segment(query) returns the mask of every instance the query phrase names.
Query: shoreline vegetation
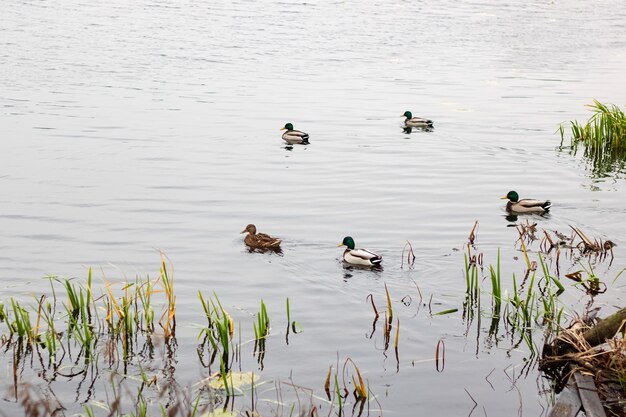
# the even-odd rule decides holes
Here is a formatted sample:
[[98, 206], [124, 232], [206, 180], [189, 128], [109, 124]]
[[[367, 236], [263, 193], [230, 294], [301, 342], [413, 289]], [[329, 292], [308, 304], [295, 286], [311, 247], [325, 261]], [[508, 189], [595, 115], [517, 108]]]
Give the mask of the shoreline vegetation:
[[[593, 104], [587, 105], [592, 114], [585, 124], [575, 121], [564, 122], [558, 127], [561, 138], [559, 150], [568, 149], [571, 154], [575, 155], [582, 149], [585, 158], [594, 177], [604, 177], [625, 172], [626, 168], [626, 116], [623, 110], [615, 104], [604, 104], [595, 99]], [[571, 135], [569, 145], [564, 145], [567, 126]]]
[[[262, 299], [252, 324], [254, 338], [242, 341], [242, 325], [234, 320], [216, 294], [198, 293], [198, 304], [207, 322], [199, 326], [197, 341], [198, 360], [207, 377], [187, 388], [177, 380], [172, 369], [178, 343], [176, 339], [176, 300], [173, 271], [170, 261], [162, 253], [157, 278], [137, 277], [118, 288], [103, 278], [103, 289], [95, 290], [91, 268], [84, 283], [49, 276], [51, 296], [41, 295], [29, 303], [15, 299], [0, 300], [0, 351], [12, 364], [12, 379], [3, 386], [10, 392], [8, 399], [21, 405], [27, 415], [47, 416], [71, 414], [91, 417], [97, 415], [134, 417], [147, 416], [317, 416], [327, 407], [329, 415], [350, 416], [383, 415], [384, 411], [365, 374], [350, 357], [337, 358], [317, 388], [301, 387], [291, 380], [267, 381], [262, 376], [267, 338], [279, 333]], [[537, 368], [552, 381], [552, 392], [558, 392], [571, 369], [563, 373], [563, 359], [546, 347], [562, 341], [577, 325], [566, 326], [578, 313], [569, 310], [559, 297], [566, 291], [579, 290], [589, 299], [582, 315], [587, 330], [593, 325], [593, 298], [607, 290], [604, 280], [595, 274], [594, 265], [613, 262], [613, 242], [589, 237], [580, 228], [571, 227], [570, 234], [538, 229], [536, 224], [527, 220], [516, 225], [515, 249], [524, 268], [522, 273], [505, 280], [498, 249], [494, 264], [487, 264], [476, 242], [478, 222], [474, 224], [465, 245], [463, 274], [466, 284], [465, 294], [457, 307], [435, 312], [424, 300], [419, 285], [415, 283], [417, 295], [392, 294], [386, 285], [365, 299], [362, 308], [372, 308], [374, 315], [368, 338], [381, 337], [385, 352], [392, 349], [398, 373], [401, 366], [400, 322], [399, 307], [415, 302], [432, 319], [457, 313], [466, 328], [466, 338], [471, 332], [481, 336], [483, 343], [499, 345], [507, 350], [524, 349], [527, 353], [522, 369], [524, 375]], [[605, 334], [598, 348], [585, 345], [585, 350], [578, 357], [614, 355], [601, 361], [612, 369], [607, 383], [606, 372], [595, 382], [603, 385], [603, 402], [612, 415], [625, 405], [626, 397], [626, 362], [622, 335]], [[80, 382], [76, 401], [80, 407], [57, 398], [51, 384], [61, 378]], [[288, 297], [285, 302], [287, 324], [284, 336], [286, 344], [305, 327], [293, 319]], [[433, 348], [436, 371], [443, 372], [445, 368], [445, 340], [441, 339]], [[258, 365], [257, 371], [241, 369], [242, 350], [251, 348]], [[407, 242], [401, 255], [402, 267], [410, 260], [411, 244]], [[268, 407], [267, 396], [277, 396], [283, 400], [278, 406]], [[564, 262], [580, 270], [566, 274], [562, 273]], [[104, 383], [109, 385], [104, 396], [94, 391]], [[376, 324], [383, 317], [382, 331], [377, 332]]]

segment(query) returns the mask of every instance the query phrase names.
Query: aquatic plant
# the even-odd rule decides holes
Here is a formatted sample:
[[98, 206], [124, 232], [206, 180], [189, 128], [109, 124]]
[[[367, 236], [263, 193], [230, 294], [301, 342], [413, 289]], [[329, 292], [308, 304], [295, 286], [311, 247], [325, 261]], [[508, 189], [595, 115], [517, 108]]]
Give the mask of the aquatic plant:
[[501, 309], [501, 279], [500, 256], [500, 249], [498, 249], [497, 260], [497, 268], [495, 269], [490, 265], [490, 274], [492, 286], [492, 306], [493, 314], [494, 318], [499, 318]]
[[436, 346], [435, 357], [435, 365], [436, 369], [438, 372], [442, 372], [445, 368], [445, 343], [443, 339], [440, 339], [437, 344]]
[[287, 346], [289, 343], [289, 335], [292, 331], [295, 334], [302, 333], [303, 329], [299, 322], [291, 320], [290, 304], [288, 296], [286, 300], [287, 327], [285, 335], [285, 339]]
[[[626, 114], [618, 106], [611, 104], [604, 104], [594, 99], [594, 103], [587, 106], [593, 113], [586, 123], [582, 124], [577, 121], [569, 121], [571, 136], [569, 148], [571, 153], [576, 154], [579, 148], [584, 148], [584, 156], [590, 163], [593, 176], [602, 177], [614, 172], [623, 172], [626, 165]], [[563, 122], [559, 128], [561, 139], [560, 149], [564, 148], [563, 143], [565, 139], [565, 128]]]
[[464, 255], [464, 274], [466, 283], [465, 300], [463, 306], [463, 317], [471, 320], [474, 316], [474, 312], [480, 299], [479, 270], [475, 258], [469, 252], [469, 247], [468, 249], [468, 253]]
[[[158, 278], [138, 276], [131, 282], [117, 282], [104, 276], [99, 294], [94, 294], [92, 269], [85, 280], [48, 277], [52, 294], [35, 298], [36, 303], [25, 303], [15, 298], [0, 301], [0, 345], [5, 356], [11, 354], [13, 378], [5, 383], [14, 403], [23, 406], [26, 415], [52, 415], [54, 410], [67, 410], [72, 413], [93, 416], [103, 414], [116, 416], [181, 415], [189, 416], [236, 415], [258, 416], [266, 410], [257, 410], [258, 395], [268, 396], [273, 388], [281, 400], [279, 406], [286, 409], [271, 415], [318, 416], [319, 409], [314, 403], [313, 390], [296, 385], [293, 381], [260, 380], [256, 375], [241, 371], [241, 322], [238, 342], [234, 341], [234, 321], [214, 292], [209, 299], [197, 292], [206, 320], [198, 337], [202, 342], [197, 346], [198, 356], [207, 377], [184, 390], [175, 373], [178, 343], [175, 333], [176, 296], [174, 290], [171, 265], [161, 258]], [[352, 372], [334, 376], [336, 401], [331, 401], [333, 413], [343, 415], [347, 402], [353, 407], [353, 416], [361, 416], [370, 399], [377, 401], [361, 371], [353, 362], [347, 361], [355, 366]], [[270, 319], [265, 302], [261, 300], [260, 311], [254, 315], [255, 353], [261, 367], [265, 350], [264, 342], [270, 333]], [[50, 381], [78, 382], [76, 397], [66, 402], [66, 398], [57, 398]], [[287, 317], [287, 331], [300, 332], [302, 327], [291, 316], [289, 298], [285, 302]], [[253, 412], [248, 412], [237, 399], [250, 395]], [[397, 323], [394, 347], [398, 358], [400, 319]], [[289, 403], [281, 386], [294, 391], [293, 403]], [[310, 396], [310, 404], [300, 404], [302, 391]], [[355, 401], [348, 398], [348, 387], [352, 384]], [[155, 312], [162, 330], [155, 333]], [[219, 361], [219, 371], [211, 372], [211, 364]], [[391, 330], [391, 320], [387, 320], [387, 344]], [[388, 310], [391, 310], [391, 298], [387, 291]], [[233, 370], [233, 363], [239, 363], [239, 373]], [[31, 368], [37, 368], [38, 375], [28, 372]], [[210, 360], [205, 360], [207, 350]]]
[[167, 299], [167, 308], [159, 321], [159, 323], [164, 330], [164, 334], [166, 338], [174, 335], [176, 324], [175, 314], [176, 308], [176, 298], [174, 292], [174, 278], [173, 273], [169, 273], [167, 259], [163, 253], [161, 256], [160, 281], [164, 289]]
[[406, 262], [409, 269], [413, 269], [414, 265], [416, 259], [411, 242], [407, 240], [405, 245], [403, 248], [401, 256], [401, 269], [403, 269], [404, 265], [404, 255], [406, 251]]
[[266, 307], [262, 299], [261, 302], [261, 308], [257, 315], [257, 320], [253, 325], [255, 337], [254, 355], [258, 354], [257, 358], [258, 362], [263, 370], [263, 362], [265, 355], [265, 343], [266, 339], [269, 334], [270, 326], [269, 328], [270, 322]]
[[266, 338], [269, 334], [269, 326], [270, 322], [266, 307], [262, 299], [261, 302], [261, 308], [259, 313], [257, 313], [257, 320], [254, 324], [254, 328], [255, 338], [257, 341]]
[[[232, 340], [234, 329], [234, 325], [233, 320], [223, 307], [218, 297], [214, 292], [214, 299], [205, 300], [200, 291], [198, 291], [198, 296], [200, 300], [208, 322], [208, 325], [201, 330], [199, 337], [204, 334], [210, 345], [212, 351], [208, 365], [209, 369], [215, 359], [217, 354], [221, 351], [220, 360], [220, 373], [223, 377], [229, 373], [232, 363], [232, 357], [231, 352], [233, 351]], [[227, 385], [226, 379], [224, 384]]]
[[[337, 408], [336, 415], [341, 416], [345, 415], [344, 409], [349, 403], [349, 395], [350, 391], [348, 387], [352, 382], [352, 392], [354, 399], [354, 403], [352, 407], [352, 416], [358, 417], [363, 414], [364, 408], [370, 399], [378, 401], [371, 393], [368, 382], [364, 379], [360, 370], [354, 361], [349, 356], [343, 363], [341, 374], [339, 376], [339, 363], [337, 363], [337, 372], [333, 373], [333, 366], [330, 365], [325, 379], [324, 388], [328, 401], [331, 403], [331, 412], [333, 407]], [[351, 368], [354, 372], [349, 372]]]

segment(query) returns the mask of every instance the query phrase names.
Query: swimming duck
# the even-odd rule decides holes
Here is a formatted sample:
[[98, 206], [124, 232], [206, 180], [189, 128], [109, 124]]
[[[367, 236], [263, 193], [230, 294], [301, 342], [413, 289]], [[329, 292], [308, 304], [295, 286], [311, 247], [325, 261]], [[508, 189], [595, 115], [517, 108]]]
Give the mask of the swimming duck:
[[338, 245], [339, 247], [343, 246], [347, 247], [343, 254], [343, 260], [350, 264], [374, 266], [380, 265], [382, 262], [382, 256], [376, 254], [368, 250], [364, 249], [355, 249], [355, 244], [353, 238], [348, 236], [344, 238], [342, 243]]
[[521, 213], [531, 213], [540, 214], [548, 212], [551, 207], [551, 203], [549, 200], [521, 199], [516, 191], [509, 191], [506, 196], [501, 197], [501, 199], [508, 199], [506, 209], [508, 212]]
[[282, 134], [282, 139], [286, 141], [289, 144], [309, 144], [309, 135], [306, 133], [298, 130], [294, 130], [292, 123], [286, 123], [284, 127], [279, 130], [287, 130]]
[[418, 117], [414, 117], [410, 111], [406, 111], [402, 116], [406, 118], [405, 121], [405, 126], [408, 127], [429, 128], [433, 128], [433, 122], [429, 119]]
[[248, 233], [244, 240], [246, 245], [253, 249], [279, 249], [281, 240], [263, 233], [258, 233], [254, 224], [250, 224], [240, 233]]

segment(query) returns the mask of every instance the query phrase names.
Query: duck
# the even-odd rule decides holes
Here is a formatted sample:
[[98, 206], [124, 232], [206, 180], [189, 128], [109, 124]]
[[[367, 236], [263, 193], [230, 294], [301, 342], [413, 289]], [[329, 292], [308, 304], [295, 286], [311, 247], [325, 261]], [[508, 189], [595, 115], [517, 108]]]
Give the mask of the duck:
[[309, 134], [298, 130], [294, 130], [293, 123], [286, 123], [284, 127], [279, 130], [285, 130], [281, 138], [289, 144], [309, 144]]
[[508, 212], [521, 213], [529, 213], [540, 214], [548, 212], [551, 207], [551, 202], [548, 200], [524, 199], [519, 200], [519, 194], [515, 191], [510, 191], [504, 196], [500, 198], [509, 200], [506, 205], [506, 209]]
[[379, 255], [366, 249], [355, 249], [355, 243], [352, 237], [346, 236], [338, 247], [347, 246], [343, 254], [343, 260], [348, 263], [358, 265], [377, 266], [382, 263], [382, 256]]
[[241, 234], [248, 233], [244, 239], [244, 243], [249, 247], [253, 249], [271, 249], [275, 250], [280, 249], [281, 240], [279, 239], [263, 233], [257, 233], [256, 225], [252, 224], [248, 224]]
[[405, 117], [405, 127], [429, 128], [433, 128], [433, 120], [415, 116], [415, 118], [410, 111], [405, 111], [402, 117]]

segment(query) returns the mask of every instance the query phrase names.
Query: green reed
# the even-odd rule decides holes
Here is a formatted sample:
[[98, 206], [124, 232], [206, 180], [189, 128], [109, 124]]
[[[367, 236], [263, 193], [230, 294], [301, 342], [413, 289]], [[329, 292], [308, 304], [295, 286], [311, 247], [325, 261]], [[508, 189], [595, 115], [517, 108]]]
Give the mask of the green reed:
[[391, 323], [393, 318], [393, 311], [391, 299], [386, 283], [385, 284], [385, 290], [386, 294], [387, 306], [388, 317], [389, 323]]
[[490, 273], [492, 288], [492, 305], [493, 317], [497, 318], [500, 317], [501, 307], [501, 279], [500, 256], [500, 249], [498, 249], [497, 260], [497, 266], [495, 270], [494, 270], [493, 266], [490, 266]]
[[549, 286], [552, 282], [557, 288], [557, 295], [559, 295], [565, 291], [565, 288], [561, 282], [555, 277], [550, 274], [548, 267], [542, 256], [539, 256], [539, 259], [543, 274], [546, 281], [546, 285]]
[[[601, 103], [594, 99], [594, 103], [587, 106], [593, 113], [586, 123], [582, 124], [577, 121], [570, 121], [569, 125], [571, 133], [570, 146], [571, 151], [575, 154], [581, 145], [584, 149], [584, 156], [589, 160], [594, 175], [601, 175], [612, 172], [618, 172], [624, 169], [626, 161], [626, 116], [623, 110], [615, 105]], [[561, 138], [561, 149], [565, 138], [565, 129], [562, 123], [559, 128]]]
[[464, 255], [464, 272], [466, 284], [465, 296], [465, 300], [463, 304], [463, 316], [471, 320], [474, 318], [475, 312], [480, 312], [480, 297], [479, 274], [479, 269], [475, 261], [470, 263], [467, 252]]
[[[91, 359], [97, 341], [97, 337], [92, 318], [92, 308], [95, 310], [94, 300], [92, 290], [92, 271], [90, 267], [88, 274], [86, 287], [73, 282], [69, 279], [60, 280], [57, 278], [51, 278], [51, 285], [53, 280], [61, 283], [67, 295], [67, 302], [64, 306], [68, 319], [68, 327], [67, 332], [69, 337], [73, 336], [80, 346], [81, 350], [87, 360]], [[52, 329], [52, 333], [47, 338], [54, 337], [54, 308], [51, 304], [46, 315], [46, 322], [48, 326], [48, 330]], [[56, 346], [50, 338], [50, 347], [56, 348]], [[53, 296], [56, 304], [56, 292], [53, 291]]]
[[466, 293], [469, 298], [475, 301], [478, 297], [480, 292], [479, 283], [478, 271], [478, 267], [475, 262], [469, 263], [467, 254], [464, 254], [465, 269], [466, 289]]
[[176, 321], [175, 317], [176, 305], [176, 299], [174, 291], [174, 274], [169, 272], [168, 266], [165, 255], [161, 254], [160, 282], [163, 286], [167, 300], [167, 308], [161, 317], [159, 323], [164, 330], [164, 335], [167, 339], [175, 333]]
[[265, 346], [265, 342], [270, 330], [270, 322], [266, 307], [262, 299], [260, 312], [257, 313], [256, 322], [253, 323], [255, 338], [254, 350], [253, 355], [256, 356], [258, 362], [263, 370], [263, 363], [266, 351]]
[[13, 322], [7, 320], [10, 334], [15, 334], [21, 340], [26, 339], [30, 343], [35, 340], [35, 333], [30, 318], [29, 312], [25, 308], [21, 306], [19, 302], [12, 298], [10, 298], [13, 315]]
[[337, 373], [334, 377], [335, 387], [335, 393], [337, 397], [338, 403], [338, 409], [339, 407], [338, 415], [341, 416], [343, 415], [343, 400]]
[[[559, 296], [565, 289], [559, 279], [552, 275], [542, 255], [538, 255], [538, 262], [530, 261], [527, 250], [523, 247], [524, 256], [523, 261], [528, 268], [525, 272], [521, 285], [515, 274], [512, 274], [512, 292], [505, 291], [503, 287], [504, 281], [501, 265], [501, 253], [498, 249], [496, 263], [488, 267], [488, 273], [483, 277], [479, 276], [479, 268], [475, 259], [468, 254], [464, 254], [464, 276], [466, 283], [466, 294], [464, 303], [463, 318], [470, 323], [476, 316], [480, 320], [483, 313], [481, 309], [481, 282], [485, 280], [489, 281], [491, 286], [491, 322], [489, 335], [497, 335], [500, 321], [504, 321], [505, 327], [512, 336], [517, 332], [519, 336], [519, 343], [526, 343], [532, 355], [537, 352], [537, 346], [533, 339], [534, 331], [541, 326], [545, 332], [552, 334], [560, 330], [560, 325], [564, 312], [564, 308], [559, 301]], [[536, 274], [537, 262], [541, 265], [542, 279]], [[448, 314], [455, 310], [447, 310], [432, 315]]]
[[[221, 352], [220, 361], [220, 371], [223, 378], [229, 372], [231, 367], [233, 347], [232, 344], [232, 338], [234, 331], [234, 326], [232, 318], [226, 311], [221, 304], [218, 297], [214, 291], [214, 299], [205, 300], [200, 291], [198, 291], [198, 295], [207, 319], [208, 325], [201, 330], [199, 337], [204, 334], [210, 344], [213, 351], [212, 359], [219, 352]], [[228, 381], [224, 380], [226, 387]]]
[[262, 299], [261, 301], [261, 309], [259, 313], [257, 313], [257, 321], [253, 324], [254, 328], [255, 338], [257, 341], [263, 339], [267, 337], [269, 333], [269, 328], [270, 322], [266, 307]]
[[2, 323], [6, 321], [8, 316], [6, 311], [4, 303], [0, 301], [0, 323]]
[[286, 337], [286, 341], [287, 345], [289, 342], [288, 338], [291, 330], [295, 334], [300, 333], [302, 328], [298, 329], [299, 324], [295, 321], [291, 322], [290, 306], [290, 302], [288, 296], [286, 299], [286, 307], [287, 323], [286, 334], [285, 339]]

